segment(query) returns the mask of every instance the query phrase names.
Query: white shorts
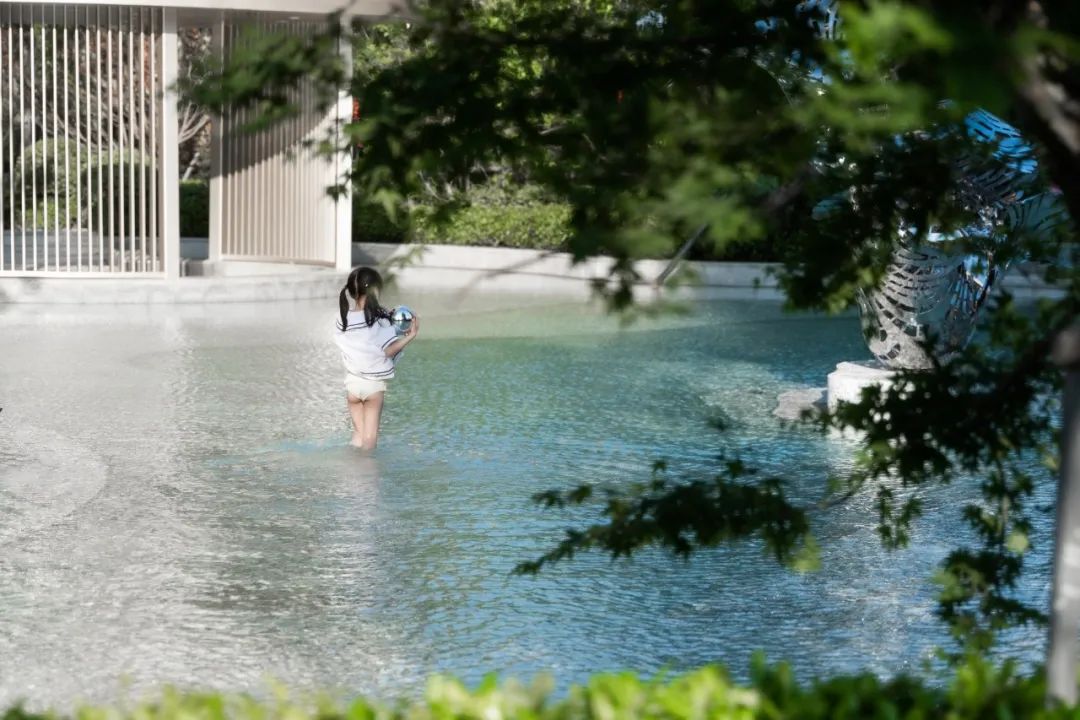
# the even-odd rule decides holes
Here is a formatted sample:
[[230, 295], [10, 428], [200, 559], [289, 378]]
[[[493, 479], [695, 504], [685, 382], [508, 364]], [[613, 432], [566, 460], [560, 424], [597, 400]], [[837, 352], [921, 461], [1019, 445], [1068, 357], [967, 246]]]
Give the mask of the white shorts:
[[385, 392], [387, 388], [387, 384], [384, 380], [370, 379], [350, 374], [346, 374], [345, 381], [345, 386], [348, 393], [354, 397], [362, 401], [379, 392]]

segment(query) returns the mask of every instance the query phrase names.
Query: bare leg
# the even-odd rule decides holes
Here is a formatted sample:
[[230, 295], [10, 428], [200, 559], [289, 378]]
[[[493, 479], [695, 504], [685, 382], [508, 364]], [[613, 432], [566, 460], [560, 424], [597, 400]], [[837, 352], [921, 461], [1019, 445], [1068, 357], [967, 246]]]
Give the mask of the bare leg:
[[377, 446], [384, 392], [378, 392], [369, 396], [362, 404], [362, 447], [368, 451], [373, 451]]
[[350, 444], [359, 448], [363, 448], [364, 422], [364, 405], [362, 401], [350, 394], [347, 394], [347, 401], [354, 428]]

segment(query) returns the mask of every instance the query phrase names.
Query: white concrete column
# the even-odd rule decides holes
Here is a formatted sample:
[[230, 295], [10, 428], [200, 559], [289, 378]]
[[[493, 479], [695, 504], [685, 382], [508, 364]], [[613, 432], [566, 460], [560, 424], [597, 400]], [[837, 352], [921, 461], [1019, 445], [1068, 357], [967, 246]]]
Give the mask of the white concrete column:
[[178, 76], [177, 18], [175, 8], [163, 8], [162, 13], [162, 51], [161, 78], [162, 84], [161, 131], [159, 136], [161, 140], [161, 229], [163, 241], [163, 266], [166, 278], [171, 279], [179, 278], [180, 272], [179, 207], [178, 113], [175, 86]]
[[878, 360], [852, 362], [848, 361], [839, 363], [834, 371], [827, 376], [827, 406], [830, 411], [835, 411], [841, 402], [860, 403], [863, 389], [876, 385], [886, 392], [892, 385], [897, 372], [884, 367]]
[[[208, 258], [209, 262], [218, 263], [221, 258], [223, 223], [223, 192], [224, 188], [223, 167], [223, 148], [222, 133], [224, 125], [224, 117], [214, 115], [211, 119], [210, 158], [209, 203]], [[223, 57], [224, 49], [225, 23], [223, 13], [219, 13], [211, 26], [211, 52], [214, 58], [220, 61]]]
[[[352, 193], [351, 182], [348, 182], [344, 193], [337, 197], [335, 211], [335, 269], [348, 272], [352, 266]], [[340, 183], [350, 171], [351, 159], [350, 147], [346, 146], [342, 125], [351, 121], [352, 115], [353, 101], [346, 88], [340, 88], [338, 94], [337, 110], [335, 120], [337, 124], [336, 137], [344, 150], [335, 154], [335, 169], [336, 181]], [[343, 36], [339, 43], [339, 50], [346, 67], [345, 77], [352, 78], [352, 48], [348, 40], [348, 20], [343, 19]]]

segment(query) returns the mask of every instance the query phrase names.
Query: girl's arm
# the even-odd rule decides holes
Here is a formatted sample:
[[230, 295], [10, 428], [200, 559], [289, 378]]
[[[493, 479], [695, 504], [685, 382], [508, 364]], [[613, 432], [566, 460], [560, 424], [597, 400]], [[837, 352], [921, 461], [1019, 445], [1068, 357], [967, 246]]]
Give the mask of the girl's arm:
[[413, 322], [405, 334], [386, 347], [384, 352], [387, 357], [392, 359], [402, 351], [418, 335], [418, 317], [414, 315]]

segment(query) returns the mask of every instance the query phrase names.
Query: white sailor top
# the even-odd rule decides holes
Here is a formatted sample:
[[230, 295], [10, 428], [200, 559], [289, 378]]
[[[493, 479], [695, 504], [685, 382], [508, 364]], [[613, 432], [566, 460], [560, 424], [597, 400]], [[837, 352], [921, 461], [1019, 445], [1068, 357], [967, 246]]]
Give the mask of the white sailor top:
[[373, 325], [368, 326], [363, 312], [354, 310], [348, 313], [346, 327], [342, 329], [340, 315], [335, 318], [334, 337], [335, 342], [342, 352], [342, 358], [345, 369], [348, 374], [375, 380], [386, 380], [394, 377], [394, 361], [386, 356], [385, 349], [398, 338], [396, 331], [390, 321], [384, 318], [377, 319]]

